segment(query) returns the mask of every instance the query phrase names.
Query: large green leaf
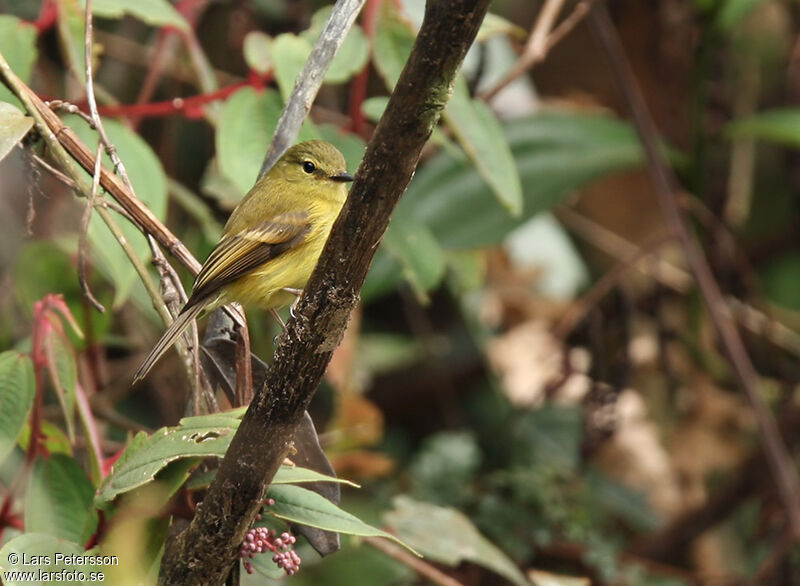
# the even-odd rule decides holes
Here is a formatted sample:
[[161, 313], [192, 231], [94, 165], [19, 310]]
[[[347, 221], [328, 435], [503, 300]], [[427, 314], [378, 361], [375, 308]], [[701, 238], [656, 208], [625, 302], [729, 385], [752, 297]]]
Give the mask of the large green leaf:
[[221, 414], [211, 417], [185, 418], [178, 427], [162, 428], [149, 437], [142, 433], [138, 434], [98, 491], [96, 501], [99, 506], [114, 499], [117, 495], [132, 490], [152, 481], [159, 472], [172, 462], [181, 459], [224, 455], [238, 425], [239, 418]]
[[15, 351], [8, 351], [0, 354], [0, 464], [4, 461], [13, 448], [28, 419], [33, 403], [35, 392], [34, 370], [30, 358]]
[[[147, 143], [138, 135], [126, 126], [113, 120], [104, 119], [103, 123], [110, 140], [114, 145], [126, 169], [138, 197], [160, 220], [165, 218], [167, 204], [167, 184], [166, 177], [160, 162]], [[114, 306], [118, 306], [127, 299], [135, 282], [138, 278], [128, 258], [117, 241], [101, 219], [94, 214], [88, 231], [92, 254], [91, 258], [100, 270], [115, 286]], [[149, 248], [145, 239], [138, 229], [121, 216], [115, 215], [125, 237], [140, 257], [146, 262], [150, 257]], [[93, 151], [97, 143], [97, 135], [83, 121], [71, 116], [64, 119]], [[110, 159], [104, 154], [104, 164], [113, 169]]]
[[[397, 206], [392, 221], [404, 221], [426, 226], [444, 250], [475, 249], [499, 244], [515, 229], [536, 215], [551, 208], [570, 194], [605, 174], [639, 165], [642, 161], [642, 152], [633, 127], [608, 116], [567, 111], [547, 111], [508, 122], [504, 127], [504, 133], [511, 148], [521, 178], [523, 199], [522, 213], [515, 218], [502, 206], [474, 166], [444, 150], [419, 168], [406, 193]], [[400, 281], [404, 267], [396, 258], [381, 249], [377, 253], [362, 292], [363, 298], [374, 298], [391, 290]]]
[[511, 560], [498, 548], [478, 531], [471, 521], [462, 513], [457, 510], [420, 502], [407, 497], [397, 497], [394, 501], [395, 509], [384, 515], [388, 526], [402, 539], [421, 552], [426, 558], [455, 567], [465, 560], [492, 570], [518, 586], [530, 586], [530, 583]]
[[[179, 460], [194, 459], [202, 457], [223, 457], [240, 422], [245, 409], [236, 409], [225, 413], [183, 418], [178, 426], [160, 429], [148, 437], [143, 431], [136, 435], [98, 491], [96, 501], [100, 507], [122, 493], [132, 490], [150, 482], [170, 464]], [[299, 467], [281, 466], [273, 479], [273, 484], [319, 482], [323, 481], [355, 485], [351, 482]], [[202, 478], [192, 480], [193, 487], [199, 487], [211, 481], [212, 473]], [[191, 466], [187, 465], [178, 472], [173, 471], [175, 479]], [[175, 480], [179, 485], [183, 480]]]
[[464, 77], [459, 77], [443, 115], [447, 124], [475, 166], [478, 172], [500, 202], [514, 218], [522, 213], [522, 189], [514, 158], [502, 128], [495, 116], [485, 103], [470, 98]]
[[443, 152], [420, 169], [395, 212], [418, 220], [427, 225], [445, 248], [471, 248], [494, 245], [502, 241], [509, 232], [531, 217], [550, 208], [571, 193], [604, 174], [638, 165], [643, 160], [640, 146], [632, 127], [608, 116], [561, 111], [542, 113], [510, 122], [505, 127], [505, 134], [511, 147], [522, 181], [524, 202], [521, 216], [514, 217], [498, 204], [491, 191], [473, 167]]
[[317, 493], [307, 489], [291, 485], [273, 485], [268, 489], [267, 497], [275, 500], [275, 504], [267, 506], [266, 511], [279, 519], [321, 529], [350, 535], [383, 537], [394, 541], [405, 547], [409, 547], [395, 536], [365, 523], [353, 515], [343, 510]]
[[33, 125], [33, 119], [27, 116], [15, 106], [6, 102], [0, 102], [0, 161], [8, 155], [11, 151], [24, 137]]
[[156, 26], [171, 26], [183, 30], [188, 30], [188, 24], [178, 11], [172, 6], [168, 0], [94, 0], [92, 4], [94, 15], [110, 18], [121, 18], [127, 14], [139, 19], [146, 23]]
[[423, 300], [427, 299], [427, 292], [437, 285], [442, 279], [445, 269], [445, 260], [444, 255], [438, 243], [426, 226], [420, 223], [398, 216], [390, 224], [383, 238], [383, 244], [386, 250], [399, 261], [403, 269], [403, 275], [410, 284], [419, 298]]
[[275, 90], [257, 91], [251, 88], [244, 88], [229, 98], [223, 107], [216, 135], [217, 159], [221, 173], [235, 184], [242, 196], [247, 193], [255, 181], [282, 109], [281, 99]]
[[737, 120], [730, 124], [727, 129], [729, 135], [735, 138], [754, 138], [795, 148], [800, 148], [800, 108], [784, 108], [764, 111], [749, 117]]
[[48, 458], [40, 458], [35, 464], [25, 499], [25, 531], [44, 533], [79, 543], [85, 543], [94, 532], [98, 521], [97, 513], [92, 505], [94, 489], [85, 473], [73, 458], [60, 454], [55, 454]]
[[[36, 41], [37, 32], [35, 27], [11, 15], [0, 15], [0, 51], [16, 75], [25, 82], [29, 82], [34, 64], [37, 58]], [[0, 101], [10, 103], [21, 108], [21, 103], [4, 85], [0, 84]]]

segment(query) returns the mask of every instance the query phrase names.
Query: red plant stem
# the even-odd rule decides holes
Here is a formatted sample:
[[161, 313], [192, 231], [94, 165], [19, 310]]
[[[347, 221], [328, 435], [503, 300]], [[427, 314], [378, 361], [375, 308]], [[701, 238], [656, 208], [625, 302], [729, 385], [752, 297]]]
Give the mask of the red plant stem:
[[[175, 33], [180, 32], [173, 28], [167, 27], [160, 30], [148, 71], [135, 103], [140, 104], [147, 103], [155, 91], [167, 58], [166, 51], [172, 44], [170, 37]], [[181, 14], [193, 31], [202, 9], [208, 0], [182, 0], [175, 5], [176, 10]], [[131, 117], [131, 124], [134, 129], [138, 126], [141, 120], [141, 116]], [[190, 32], [183, 35], [194, 33]]]
[[44, 394], [44, 373], [47, 366], [47, 359], [43, 349], [43, 341], [52, 326], [48, 318], [51, 309], [50, 305], [51, 295], [48, 295], [34, 304], [34, 319], [32, 337], [31, 359], [33, 363], [35, 378], [35, 395], [30, 417], [30, 435], [23, 466], [21, 472], [15, 476], [0, 506], [0, 540], [6, 526], [13, 526], [11, 511], [16, 494], [23, 488], [26, 483], [34, 462], [41, 450], [43, 398]]
[[31, 354], [35, 376], [35, 397], [30, 419], [31, 431], [28, 448], [25, 459], [29, 464], [33, 462], [38, 454], [42, 432], [42, 415], [44, 392], [44, 374], [47, 367], [47, 358], [43, 349], [44, 340], [51, 326], [47, 315], [49, 311], [49, 296], [47, 296], [34, 304], [34, 318]]
[[[362, 109], [362, 105], [366, 97], [367, 85], [370, 68], [370, 59], [363, 69], [353, 80], [351, 85], [349, 105], [351, 123], [351, 127], [354, 133], [360, 134], [364, 128], [365, 120]], [[378, 13], [382, 0], [367, 0], [364, 10], [363, 17], [362, 26], [371, 46], [374, 35]]]
[[202, 106], [214, 101], [227, 99], [231, 94], [244, 87], [260, 88], [269, 83], [273, 76], [272, 71], [267, 73], [247, 80], [230, 85], [213, 92], [182, 98], [178, 97], [171, 100], [141, 104], [136, 104], [112, 106], [99, 106], [98, 109], [101, 116], [120, 117], [127, 116], [160, 117], [181, 114], [187, 117], [200, 117]]
[[55, 24], [57, 16], [57, 8], [56, 3], [52, 0], [43, 0], [40, 9], [38, 17], [32, 24], [37, 29], [37, 33], [40, 34], [48, 30]]

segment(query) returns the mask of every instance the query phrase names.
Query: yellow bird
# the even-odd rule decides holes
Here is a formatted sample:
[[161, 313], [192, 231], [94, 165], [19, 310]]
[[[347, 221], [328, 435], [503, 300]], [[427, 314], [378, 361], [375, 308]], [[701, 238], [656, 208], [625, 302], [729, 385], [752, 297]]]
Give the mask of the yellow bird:
[[225, 226], [221, 238], [204, 263], [196, 279], [190, 296], [182, 310], [157, 343], [134, 376], [134, 383], [143, 378], [201, 311], [234, 302], [268, 308], [277, 316], [276, 309], [290, 304], [309, 279], [347, 195], [346, 182], [353, 181], [353, 176], [347, 173], [345, 160], [341, 152], [328, 142], [316, 140], [298, 144], [289, 149], [265, 176], [261, 178], [235, 208]]

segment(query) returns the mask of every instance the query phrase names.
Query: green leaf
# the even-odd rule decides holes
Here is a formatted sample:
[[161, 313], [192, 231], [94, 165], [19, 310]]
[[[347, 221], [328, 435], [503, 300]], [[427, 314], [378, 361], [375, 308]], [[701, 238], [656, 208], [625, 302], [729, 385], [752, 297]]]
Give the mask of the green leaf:
[[420, 300], [427, 301], [427, 292], [435, 287], [440, 283], [445, 271], [445, 262], [444, 255], [438, 243], [426, 226], [420, 223], [407, 220], [401, 216], [395, 216], [384, 235], [383, 242], [387, 251], [397, 259], [403, 268], [403, 275], [409, 282]]
[[[294, 87], [295, 80], [305, 64], [311, 51], [311, 45], [305, 38], [289, 33], [283, 33], [274, 38], [270, 47], [271, 59], [274, 64], [275, 76], [283, 102], [287, 101]], [[261, 152], [262, 156], [266, 149]]]
[[549, 111], [509, 122], [505, 127], [505, 133], [516, 161], [523, 187], [523, 214], [514, 218], [500, 205], [476, 170], [464, 161], [460, 161], [443, 152], [419, 169], [395, 212], [426, 224], [443, 247], [455, 249], [489, 246], [499, 244], [508, 233], [531, 217], [550, 208], [571, 193], [597, 178], [613, 171], [634, 167], [642, 162], [642, 152], [633, 128], [629, 125], [607, 116], [566, 111]]
[[[341, 46], [333, 59], [325, 76], [325, 82], [334, 84], [346, 82], [366, 66], [369, 56], [369, 41], [360, 26], [354, 24], [348, 32]], [[303, 32], [302, 36], [307, 40], [309, 44], [313, 45], [321, 33], [332, 11], [332, 6], [326, 6], [315, 12], [312, 18], [310, 28]]]
[[501, 203], [514, 218], [521, 214], [523, 202], [520, 178], [507, 140], [499, 123], [487, 105], [470, 97], [463, 77], [459, 77], [455, 84], [453, 93], [443, 114], [444, 119], [475, 166], [481, 176]]
[[77, 369], [72, 348], [65, 335], [61, 332], [51, 329], [44, 338], [44, 348], [47, 360], [47, 367], [67, 425], [67, 431], [69, 439], [74, 442], [75, 395], [77, 380]]
[[11, 452], [29, 417], [35, 394], [34, 370], [30, 358], [15, 351], [7, 351], [0, 354], [0, 464], [4, 461]]
[[775, 143], [794, 148], [800, 148], [800, 108], [784, 108], [764, 111], [749, 117], [732, 122], [727, 128], [727, 134], [733, 138], [753, 138]]
[[[188, 23], [174, 7], [166, 0], [94, 0], [92, 4], [94, 15], [110, 18], [119, 19], [127, 14], [153, 26], [171, 26], [187, 32], [189, 28]], [[81, 3], [85, 6], [85, 0]]]
[[393, 89], [407, 61], [414, 43], [415, 37], [411, 23], [401, 15], [395, 2], [381, 2], [376, 23], [372, 49], [374, 64], [389, 90]]
[[[160, 162], [147, 143], [128, 127], [114, 120], [104, 119], [103, 124], [111, 142], [115, 147], [126, 169], [137, 196], [160, 219], [165, 219], [167, 204], [167, 185], [166, 176]], [[119, 307], [128, 297], [138, 277], [122, 248], [101, 219], [93, 214], [88, 231], [92, 252], [90, 258], [105, 277], [115, 285], [114, 307]], [[137, 228], [124, 218], [114, 214], [127, 240], [145, 263], [150, 259], [150, 252], [146, 240]], [[93, 151], [96, 147], [98, 135], [82, 121], [71, 115], [64, 120]], [[110, 159], [104, 154], [104, 164], [113, 169]]]
[[247, 193], [255, 181], [282, 109], [281, 99], [274, 90], [269, 90], [258, 92], [252, 88], [245, 88], [232, 95], [224, 105], [216, 135], [217, 158], [220, 170], [240, 191], [240, 197]]
[[384, 515], [387, 525], [400, 537], [417, 549], [427, 558], [454, 567], [466, 560], [491, 570], [502, 576], [514, 584], [521, 586], [530, 586], [530, 583], [511, 560], [499, 549], [478, 531], [471, 521], [462, 513], [454, 509], [442, 507], [416, 501], [407, 497], [396, 497], [393, 502], [395, 509]]
[[280, 519], [308, 526], [350, 535], [383, 537], [392, 540], [416, 553], [413, 549], [391, 534], [371, 526], [365, 523], [351, 514], [344, 511], [317, 493], [304, 488], [291, 485], [278, 485], [269, 487], [267, 498], [275, 499], [275, 504], [265, 508], [266, 512]]
[[272, 481], [272, 485], [285, 484], [297, 484], [317, 482], [330, 482], [344, 484], [354, 487], [359, 488], [359, 485], [351, 481], [326, 475], [313, 470], [296, 466], [282, 465], [278, 470]]
[[[511, 121], [503, 129], [516, 162], [523, 188], [523, 204], [521, 216], [514, 217], [502, 206], [473, 165], [444, 150], [419, 168], [406, 193], [399, 203], [393, 217], [426, 225], [445, 252], [498, 245], [515, 229], [537, 214], [550, 208], [572, 193], [605, 174], [639, 165], [643, 160], [640, 146], [633, 127], [608, 116], [567, 111], [549, 111]], [[401, 280], [403, 267], [397, 259], [381, 247], [376, 255], [362, 291], [363, 299], [373, 299], [392, 290]]]
[[68, 456], [56, 454], [48, 458], [41, 458], [36, 461], [25, 498], [25, 527], [27, 531], [47, 534], [79, 543], [85, 543], [96, 529], [98, 520], [97, 512], [92, 505], [94, 489], [89, 479], [75, 460]]
[[11, 151], [25, 136], [33, 125], [33, 118], [27, 116], [15, 106], [6, 102], [0, 102], [0, 161], [8, 155]]
[[[72, 457], [72, 445], [64, 432], [56, 425], [47, 420], [43, 420], [40, 431], [41, 433], [41, 445], [46, 449], [49, 454], [63, 454]], [[26, 424], [21, 433], [18, 440], [20, 446], [23, 450], [27, 450], [30, 438], [30, 425]]]
[[[44, 581], [37, 581], [23, 576], [13, 581], [7, 570], [37, 573], [41, 571], [61, 575], [64, 582], [68, 580], [67, 576], [74, 576], [73, 572], [83, 572], [88, 577], [86, 581], [72, 580], [70, 584], [97, 584], [104, 580], [98, 575], [105, 572], [105, 566], [88, 563], [72, 563], [70, 556], [80, 556], [73, 559], [83, 562], [91, 562], [92, 557], [101, 555], [97, 549], [85, 551], [83, 547], [75, 543], [46, 534], [30, 532], [22, 534], [7, 542], [0, 550], [0, 568], [3, 572], [3, 583], [7, 586], [30, 586], [30, 584], [51, 584], [62, 580], [56, 579]], [[28, 562], [23, 566], [23, 559]]]
[[[26, 83], [30, 81], [33, 66], [37, 58], [36, 42], [37, 32], [35, 27], [11, 15], [0, 15], [0, 51], [4, 56], [13, 72]], [[21, 108], [21, 103], [4, 85], [0, 84], [0, 101], [9, 103]]]
[[273, 66], [271, 56], [270, 47], [272, 40], [267, 34], [256, 30], [249, 33], [245, 36], [243, 50], [245, 61], [250, 69], [260, 74], [264, 74], [271, 70]]
[[138, 434], [117, 463], [98, 491], [96, 501], [99, 507], [110, 501], [120, 494], [137, 488], [154, 480], [155, 476], [170, 463], [180, 459], [215, 456], [220, 457], [224, 455], [239, 423], [239, 418], [226, 414], [217, 414], [210, 416], [183, 418], [179, 426], [160, 429], [149, 437], [142, 433]]

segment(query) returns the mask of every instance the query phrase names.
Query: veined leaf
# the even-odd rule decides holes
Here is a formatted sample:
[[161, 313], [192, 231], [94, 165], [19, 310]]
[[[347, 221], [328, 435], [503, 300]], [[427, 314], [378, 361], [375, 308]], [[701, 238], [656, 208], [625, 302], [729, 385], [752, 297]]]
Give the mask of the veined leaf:
[[2, 463], [13, 449], [16, 442], [28, 419], [33, 403], [35, 392], [34, 371], [30, 358], [15, 351], [8, 351], [0, 354], [0, 463]]
[[459, 77], [455, 84], [453, 93], [443, 114], [446, 122], [471, 160], [478, 172], [500, 202], [509, 212], [511, 216], [518, 217], [522, 211], [523, 200], [519, 174], [508, 142], [498, 121], [487, 105], [470, 97], [463, 77]]
[[92, 505], [94, 489], [86, 474], [72, 457], [54, 453], [51, 457], [37, 459], [25, 499], [25, 531], [44, 533], [79, 543], [85, 543], [94, 532], [98, 521], [97, 513]]
[[27, 116], [15, 106], [6, 102], [0, 102], [0, 161], [8, 155], [11, 151], [25, 136], [33, 125], [33, 118]]
[[395, 510], [384, 514], [388, 525], [400, 536], [424, 555], [432, 560], [454, 567], [463, 561], [468, 561], [492, 570], [518, 586], [530, 586], [530, 583], [511, 560], [498, 548], [478, 531], [469, 519], [462, 513], [456, 510], [416, 501], [407, 497], [398, 497], [394, 500]]
[[343, 510], [318, 494], [307, 489], [291, 485], [278, 485], [269, 487], [267, 497], [275, 500], [275, 504], [265, 508], [266, 512], [280, 519], [329, 531], [333, 531], [350, 535], [383, 537], [392, 540], [416, 553], [413, 549], [393, 535], [365, 523], [353, 515]]

